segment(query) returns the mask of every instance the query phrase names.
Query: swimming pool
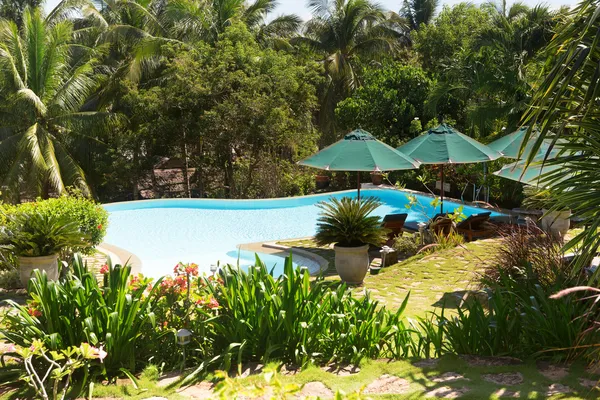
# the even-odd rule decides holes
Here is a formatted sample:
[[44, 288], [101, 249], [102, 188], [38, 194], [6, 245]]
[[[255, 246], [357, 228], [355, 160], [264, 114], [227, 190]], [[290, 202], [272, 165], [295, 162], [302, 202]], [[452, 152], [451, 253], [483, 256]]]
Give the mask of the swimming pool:
[[[135, 254], [141, 259], [144, 276], [159, 277], [170, 272], [177, 262], [196, 262], [203, 271], [208, 272], [212, 264], [237, 263], [237, 246], [241, 244], [310, 236], [314, 235], [319, 211], [315, 204], [333, 197], [356, 197], [356, 191], [346, 191], [326, 194], [278, 199], [252, 200], [178, 199], [148, 200], [108, 204], [103, 207], [110, 213], [109, 224], [105, 241]], [[430, 204], [432, 200], [429, 196], [416, 195], [420, 206], [409, 210], [405, 206], [409, 203], [408, 192], [389, 189], [370, 189], [361, 191], [361, 197], [376, 196], [384, 204], [375, 211], [381, 217], [394, 213], [409, 213], [407, 221], [412, 222], [426, 221], [428, 216], [438, 213]], [[463, 214], [468, 215], [484, 211], [476, 207], [464, 206]], [[444, 207], [446, 212], [451, 212], [462, 204], [446, 201]], [[276, 264], [283, 266], [283, 258], [276, 259], [269, 257]], [[241, 258], [248, 264], [248, 254]]]

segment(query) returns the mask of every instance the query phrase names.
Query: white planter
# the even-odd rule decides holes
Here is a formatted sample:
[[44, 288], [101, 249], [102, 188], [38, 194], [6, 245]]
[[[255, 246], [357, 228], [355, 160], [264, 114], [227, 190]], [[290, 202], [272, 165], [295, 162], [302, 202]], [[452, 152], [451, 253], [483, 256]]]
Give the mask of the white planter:
[[37, 269], [41, 271], [45, 271], [49, 280], [58, 280], [58, 255], [54, 255], [37, 257], [19, 257], [20, 275], [21, 284], [26, 288], [31, 275], [34, 270]]
[[369, 245], [366, 245], [358, 247], [344, 247], [337, 245], [334, 246], [335, 254], [335, 266], [338, 274], [343, 281], [350, 284], [358, 284], [362, 283], [366, 274], [367, 274], [370, 262], [368, 253]]
[[541, 226], [543, 230], [552, 235], [556, 237], [564, 237], [567, 233], [570, 227], [571, 210], [555, 211], [549, 211], [545, 209], [542, 209], [543, 215], [541, 219]]

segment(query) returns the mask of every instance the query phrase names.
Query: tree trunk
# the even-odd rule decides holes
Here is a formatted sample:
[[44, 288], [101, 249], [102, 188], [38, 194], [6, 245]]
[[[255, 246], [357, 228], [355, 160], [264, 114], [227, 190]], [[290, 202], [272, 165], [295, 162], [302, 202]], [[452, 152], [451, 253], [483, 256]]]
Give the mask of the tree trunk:
[[184, 165], [183, 171], [184, 177], [184, 185], [186, 196], [191, 199], [191, 193], [189, 175], [188, 156], [186, 138], [186, 130], [184, 127], [183, 131], [182, 150]]

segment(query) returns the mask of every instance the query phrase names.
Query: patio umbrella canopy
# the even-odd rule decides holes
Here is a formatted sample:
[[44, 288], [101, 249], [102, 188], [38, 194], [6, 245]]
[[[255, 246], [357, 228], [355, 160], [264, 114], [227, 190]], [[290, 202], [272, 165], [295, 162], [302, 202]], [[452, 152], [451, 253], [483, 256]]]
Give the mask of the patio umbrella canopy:
[[[504, 157], [518, 159], [527, 159], [537, 139], [538, 134], [537, 130], [533, 132], [522, 152], [521, 151], [524, 140], [529, 128], [525, 126], [489, 144], [488, 147], [502, 153]], [[547, 156], [549, 152], [551, 157], [559, 152], [559, 146], [552, 147], [552, 140], [544, 140], [537, 152], [535, 158]]]
[[493, 173], [494, 175], [519, 182], [529, 185], [535, 186], [539, 186], [540, 182], [540, 177], [555, 171], [563, 167], [555, 164], [550, 165], [544, 162], [544, 157], [538, 157], [528, 165], [526, 160], [506, 165], [501, 169]]
[[[384, 143], [376, 139], [369, 133], [361, 129], [358, 129], [348, 134], [341, 140], [323, 149], [317, 153], [299, 162], [298, 164], [312, 167], [329, 171], [365, 171], [376, 172], [409, 169], [415, 169], [419, 167], [419, 162]], [[360, 198], [360, 174], [358, 180], [358, 195]]]
[[443, 214], [444, 184], [444, 170], [443, 166], [446, 164], [473, 163], [484, 162], [494, 160], [502, 156], [501, 153], [459, 132], [447, 124], [442, 124], [437, 127], [429, 130], [423, 134], [398, 148], [399, 151], [412, 157], [423, 164], [437, 164], [442, 166], [441, 171], [441, 211]]

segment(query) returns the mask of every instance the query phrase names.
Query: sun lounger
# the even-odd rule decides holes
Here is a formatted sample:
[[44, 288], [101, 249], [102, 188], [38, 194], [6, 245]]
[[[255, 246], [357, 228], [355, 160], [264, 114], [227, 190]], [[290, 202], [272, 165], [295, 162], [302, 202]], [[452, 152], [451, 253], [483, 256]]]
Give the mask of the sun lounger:
[[399, 214], [390, 214], [385, 216], [383, 220], [383, 227], [390, 231], [387, 236], [388, 238], [387, 245], [389, 246], [393, 245], [394, 238], [402, 235], [405, 222], [408, 215], [407, 213], [403, 213]]
[[487, 213], [472, 214], [466, 219], [458, 223], [456, 227], [457, 232], [465, 236], [468, 241], [471, 241], [475, 239], [486, 238], [492, 236], [496, 231], [496, 226], [489, 222], [491, 212], [485, 212]]

